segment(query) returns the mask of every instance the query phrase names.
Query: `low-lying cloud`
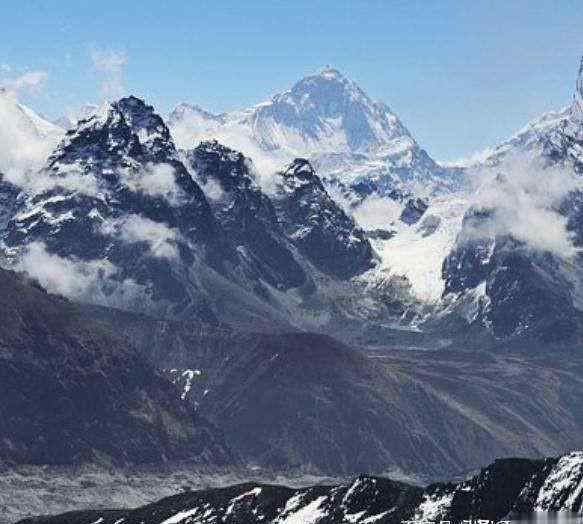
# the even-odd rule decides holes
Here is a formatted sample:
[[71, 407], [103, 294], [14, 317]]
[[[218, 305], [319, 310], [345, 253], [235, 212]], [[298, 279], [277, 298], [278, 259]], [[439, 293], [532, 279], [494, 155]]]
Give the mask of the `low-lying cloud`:
[[397, 201], [386, 197], [376, 196], [369, 196], [363, 200], [363, 202], [355, 207], [352, 212], [354, 218], [359, 225], [365, 230], [382, 229], [389, 227], [394, 222], [399, 219], [402, 209], [402, 205]]
[[477, 223], [473, 230], [464, 233], [481, 237], [508, 234], [535, 250], [547, 251], [565, 258], [573, 257], [577, 251], [572, 241], [572, 236], [567, 227], [567, 218], [559, 212], [560, 203], [570, 192], [583, 187], [581, 182], [574, 173], [566, 169], [551, 168], [544, 166], [540, 162], [519, 157], [515, 157], [506, 161], [493, 172], [489, 170], [475, 173], [474, 180], [477, 188], [471, 204], [477, 209], [491, 210], [491, 218]]
[[0, 93], [0, 150], [0, 172], [9, 179], [18, 185], [22, 185], [31, 172], [40, 168], [59, 141], [63, 134], [59, 128], [47, 126], [40, 129], [37, 124], [19, 104], [14, 93]]
[[102, 234], [114, 234], [123, 241], [133, 243], [144, 242], [148, 244], [150, 254], [156, 258], [174, 259], [178, 258], [177, 237], [176, 231], [164, 223], [151, 220], [141, 215], [133, 214], [121, 219], [109, 220], [103, 223], [101, 227]]
[[148, 163], [144, 169], [139, 170], [129, 169], [126, 171], [118, 171], [121, 177], [123, 182], [130, 190], [154, 197], [165, 197], [172, 205], [179, 205], [184, 196], [176, 181], [176, 172], [172, 165], [165, 163]]
[[196, 147], [201, 141], [216, 140], [221, 144], [241, 153], [249, 159], [248, 166], [257, 183], [266, 194], [274, 194], [277, 188], [277, 178], [275, 174], [285, 168], [293, 158], [278, 152], [268, 152], [262, 149], [258, 143], [249, 134], [246, 128], [237, 124], [224, 125], [218, 120], [205, 120], [201, 117], [186, 114], [184, 117], [171, 125], [170, 130], [174, 141], [179, 148], [186, 150]]
[[106, 260], [83, 261], [64, 258], [48, 252], [44, 243], [35, 242], [28, 245], [25, 249], [17, 264], [16, 269], [26, 272], [29, 276], [35, 279], [49, 292], [63, 295], [73, 299], [80, 299], [95, 294], [100, 282], [112, 276], [116, 271], [115, 267]]
[[152, 305], [151, 293], [147, 286], [142, 285], [129, 278], [119, 279], [118, 274], [118, 268], [105, 259], [93, 260], [86, 261], [75, 258], [66, 258], [48, 252], [46, 245], [42, 242], [34, 242], [23, 248], [14, 269], [25, 272], [29, 277], [39, 282], [49, 293], [58, 294], [77, 301], [97, 304], [128, 309], [146, 309]]

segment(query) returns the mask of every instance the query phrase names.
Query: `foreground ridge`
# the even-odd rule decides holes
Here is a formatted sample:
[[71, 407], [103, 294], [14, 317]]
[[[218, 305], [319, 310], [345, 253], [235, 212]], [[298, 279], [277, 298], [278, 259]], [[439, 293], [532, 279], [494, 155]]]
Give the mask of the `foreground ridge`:
[[466, 481], [432, 484], [424, 488], [379, 477], [361, 475], [348, 483], [337, 485], [320, 485], [296, 489], [259, 483], [245, 483], [227, 487], [185, 492], [133, 510], [85, 511], [68, 513], [60, 516], [25, 519], [20, 524], [46, 524], [59, 522], [65, 524], [86, 524], [98, 522], [102, 524], [187, 524], [220, 522], [238, 524], [266, 523], [281, 524], [387, 523], [448, 521], [454, 523], [476, 518], [497, 522], [516, 513], [539, 511], [564, 511], [581, 512], [583, 504], [583, 452], [574, 452], [561, 457], [538, 460], [522, 459], [499, 459]]

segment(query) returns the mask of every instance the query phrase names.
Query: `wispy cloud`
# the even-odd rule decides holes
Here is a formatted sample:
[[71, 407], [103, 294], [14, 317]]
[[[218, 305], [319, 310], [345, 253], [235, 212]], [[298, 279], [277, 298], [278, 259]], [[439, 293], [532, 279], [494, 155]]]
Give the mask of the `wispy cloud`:
[[491, 210], [489, 219], [479, 223], [471, 230], [464, 233], [469, 236], [486, 237], [508, 234], [535, 250], [551, 252], [566, 259], [576, 254], [571, 234], [567, 227], [567, 218], [559, 212], [560, 203], [572, 191], [582, 188], [581, 181], [571, 172], [565, 169], [555, 169], [540, 165], [540, 162], [518, 156], [507, 160], [493, 172], [489, 170], [477, 172], [473, 178], [479, 186], [472, 202], [475, 208]]
[[128, 57], [126, 52], [122, 50], [108, 49], [93, 49], [91, 52], [91, 57], [93, 64], [95, 70], [101, 79], [100, 88], [101, 95], [108, 100], [116, 99], [122, 97], [124, 90], [124, 71], [128, 61]]
[[36, 70], [27, 71], [16, 75], [11, 65], [3, 64], [0, 67], [0, 86], [15, 96], [22, 92], [30, 93], [38, 91], [45, 82], [48, 77], [48, 73], [46, 71]]
[[158, 258], [174, 259], [178, 258], [178, 250], [176, 244], [177, 235], [176, 231], [163, 222], [156, 222], [140, 215], [133, 214], [121, 219], [111, 220], [104, 222], [101, 229], [102, 233], [107, 235], [114, 234], [118, 236], [122, 240], [131, 243], [137, 243], [144, 242], [148, 244], [151, 255]]
[[179, 205], [185, 196], [176, 183], [176, 176], [174, 167], [170, 164], [164, 163], [155, 164], [150, 162], [142, 169], [137, 171], [130, 169], [118, 171], [122, 182], [132, 191], [139, 192], [152, 197], [164, 197], [173, 205]]
[[59, 294], [75, 300], [123, 308], [147, 310], [153, 304], [150, 293], [146, 286], [141, 285], [130, 279], [120, 279], [118, 268], [105, 259], [82, 260], [71, 257], [65, 258], [48, 251], [46, 245], [41, 242], [33, 242], [24, 248], [15, 269], [24, 272], [37, 281], [49, 292]]

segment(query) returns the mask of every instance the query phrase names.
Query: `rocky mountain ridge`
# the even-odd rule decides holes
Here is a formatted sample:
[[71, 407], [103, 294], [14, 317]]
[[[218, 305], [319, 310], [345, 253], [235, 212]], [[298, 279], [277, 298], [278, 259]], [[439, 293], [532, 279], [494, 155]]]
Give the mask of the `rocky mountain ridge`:
[[583, 455], [579, 452], [556, 458], [536, 461], [524, 459], [501, 459], [484, 468], [476, 475], [465, 481], [433, 484], [423, 488], [382, 478], [363, 475], [347, 483], [338, 485], [322, 485], [296, 489], [273, 485], [247, 483], [228, 487], [181, 493], [135, 510], [87, 511], [74, 512], [55, 517], [41, 517], [22, 520], [21, 524], [47, 524], [58, 521], [64, 524], [114, 523], [167, 524], [202, 524], [220, 521], [225, 523], [250, 524], [264, 522], [275, 524], [333, 524], [337, 523], [372, 524], [399, 524], [405, 521], [447, 521], [457, 523], [476, 518], [495, 522], [534, 512], [566, 512], [581, 513], [583, 501], [581, 496], [583, 472]]

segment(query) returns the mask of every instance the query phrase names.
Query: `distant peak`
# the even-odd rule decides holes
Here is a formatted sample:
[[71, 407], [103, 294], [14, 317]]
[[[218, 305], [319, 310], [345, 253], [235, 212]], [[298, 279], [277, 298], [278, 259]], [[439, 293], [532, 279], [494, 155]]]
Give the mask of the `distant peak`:
[[208, 119], [217, 119], [218, 116], [204, 109], [200, 105], [183, 102], [174, 108], [170, 114], [170, 118], [172, 119], [184, 117], [186, 115], [200, 115]]
[[309, 183], [314, 184], [323, 189], [322, 184], [315, 172], [314, 168], [308, 160], [303, 158], [295, 158], [290, 164], [281, 174], [285, 180], [295, 186], [299, 180], [302, 184]]

